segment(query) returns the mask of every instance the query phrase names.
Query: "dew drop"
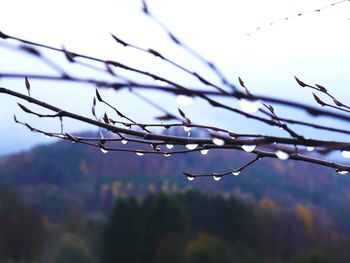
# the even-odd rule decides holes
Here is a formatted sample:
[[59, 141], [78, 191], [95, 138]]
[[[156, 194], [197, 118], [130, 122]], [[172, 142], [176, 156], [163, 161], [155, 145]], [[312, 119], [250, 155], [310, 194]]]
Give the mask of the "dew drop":
[[63, 138], [65, 138], [65, 135], [61, 134], [59, 134], [58, 137]]
[[165, 157], [168, 157], [172, 154], [167, 153], [164, 154]]
[[221, 178], [221, 176], [217, 175], [213, 175], [213, 179], [216, 181], [219, 181]]
[[190, 150], [195, 150], [193, 149], [197, 148], [198, 144], [187, 144], [185, 147]]
[[199, 152], [203, 155], [207, 155], [209, 151], [209, 149], [203, 149]]
[[341, 152], [341, 155], [345, 158], [350, 158], [350, 151], [345, 151], [345, 150]]
[[161, 145], [157, 144], [158, 145], [154, 144], [151, 144], [151, 147], [156, 151], [160, 151], [161, 149]]
[[176, 97], [176, 101], [179, 105], [188, 106], [189, 106], [193, 104], [193, 100], [192, 97], [187, 96], [183, 95], [179, 95]]
[[307, 149], [307, 151], [312, 152], [310, 151], [314, 151], [315, 147], [311, 146], [309, 146], [305, 149]]
[[166, 144], [166, 147], [169, 149], [171, 149], [175, 146], [172, 144]]
[[239, 101], [239, 105], [242, 110], [243, 111], [247, 113], [255, 113], [261, 106], [262, 105], [260, 101], [256, 101], [244, 99], [242, 99]]
[[192, 128], [188, 126], [184, 126], [183, 128], [185, 132], [190, 132]]
[[108, 153], [108, 150], [104, 148], [100, 148], [101, 152], [104, 153]]
[[141, 156], [143, 156], [145, 154], [141, 152], [136, 152], [136, 155]]
[[235, 176], [238, 176], [240, 173], [240, 171], [234, 171], [231, 173]]
[[344, 175], [348, 173], [348, 171], [342, 170], [337, 170], [336, 172], [342, 175]]
[[160, 86], [164, 86], [163, 87], [168, 85], [168, 82], [161, 80], [157, 79], [156, 81], [155, 79], [155, 83]]
[[49, 139], [53, 137], [52, 136], [47, 134], [47, 135], [44, 136]]
[[215, 136], [212, 140], [212, 142], [216, 145], [221, 146], [225, 144], [225, 141], [219, 138], [215, 138]]
[[275, 153], [278, 159], [279, 158], [281, 160], [287, 160], [289, 158], [289, 154], [285, 152], [278, 150], [279, 151], [275, 151], [277, 152]]
[[256, 149], [256, 145], [243, 145], [241, 146], [243, 150], [247, 152], [251, 152], [254, 151], [255, 147]]
[[196, 178], [192, 176], [191, 176], [187, 176], [187, 179], [190, 181], [192, 181]]
[[120, 141], [123, 143], [121, 144], [127, 144], [128, 142], [129, 141], [124, 139]]

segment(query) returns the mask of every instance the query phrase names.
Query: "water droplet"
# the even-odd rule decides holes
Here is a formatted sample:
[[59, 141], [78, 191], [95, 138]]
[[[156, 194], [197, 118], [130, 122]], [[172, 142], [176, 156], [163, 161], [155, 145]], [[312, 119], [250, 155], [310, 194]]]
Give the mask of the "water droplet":
[[151, 144], [151, 147], [156, 151], [160, 151], [161, 149], [161, 145], [157, 144]]
[[344, 175], [348, 173], [348, 171], [344, 170], [337, 170], [336, 172], [342, 175]]
[[221, 178], [221, 176], [217, 175], [213, 175], [213, 179], [216, 181], [219, 181]]
[[131, 125], [125, 124], [124, 123], [125, 128], [129, 130], [131, 129]]
[[168, 82], [161, 80], [157, 79], [156, 81], [155, 79], [155, 83], [160, 86], [167, 86], [168, 84]]
[[187, 176], [187, 179], [190, 181], [192, 181], [196, 178], [192, 176], [191, 176]]
[[190, 132], [192, 128], [188, 126], [184, 126], [183, 128], [185, 132]]
[[209, 149], [203, 149], [199, 152], [203, 155], [207, 155], [209, 151]]
[[52, 136], [48, 134], [46, 134], [45, 137], [49, 139], [53, 137]]
[[165, 157], [168, 157], [172, 154], [167, 153], [164, 154]]
[[65, 135], [61, 134], [59, 134], [58, 137], [63, 138], [65, 138]]
[[185, 147], [190, 150], [194, 150], [198, 145], [199, 144], [187, 144]]
[[256, 145], [243, 145], [241, 146], [243, 150], [247, 152], [251, 152], [254, 151], [255, 147], [256, 149]]
[[128, 142], [128, 140], [124, 139], [120, 141], [123, 143], [121, 144], [127, 144]]
[[275, 151], [277, 152], [275, 153], [277, 157], [278, 158], [282, 160], [287, 160], [289, 158], [289, 154], [285, 152], [278, 150], [279, 151]]
[[166, 144], [166, 147], [169, 149], [171, 149], [175, 146], [172, 144]]
[[238, 171], [234, 171], [231, 173], [235, 176], [238, 176], [240, 173], [239, 169]]
[[141, 152], [136, 152], [136, 155], [141, 156], [143, 156], [145, 154]]
[[192, 97], [187, 96], [183, 95], [178, 95], [176, 98], [176, 102], [180, 105], [187, 106], [191, 106], [189, 105], [193, 104], [193, 100]]
[[101, 152], [104, 153], [108, 153], [108, 150], [104, 148], [100, 148]]
[[341, 155], [345, 158], [350, 158], [350, 151], [345, 151], [345, 150], [341, 152]]
[[252, 100], [242, 99], [239, 101], [239, 105], [242, 110], [243, 111], [247, 113], [255, 113], [261, 106], [262, 105], [260, 101]]
[[307, 151], [312, 152], [310, 151], [314, 151], [315, 147], [311, 146], [309, 146], [305, 149], [307, 149]]
[[225, 144], [225, 141], [219, 138], [215, 138], [215, 136], [212, 140], [212, 142], [216, 145], [221, 146]]

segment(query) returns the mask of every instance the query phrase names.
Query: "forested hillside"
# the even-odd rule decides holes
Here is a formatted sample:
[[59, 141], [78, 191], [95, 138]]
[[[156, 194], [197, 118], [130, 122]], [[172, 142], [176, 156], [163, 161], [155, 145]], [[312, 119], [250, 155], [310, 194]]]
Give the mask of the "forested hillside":
[[213, 178], [197, 178], [193, 181], [188, 181], [181, 171], [207, 171], [238, 167], [247, 162], [246, 157], [237, 153], [222, 152], [203, 156], [198, 153], [180, 156], [121, 154], [116, 152], [103, 153], [98, 149], [69, 142], [60, 142], [37, 147], [28, 152], [2, 158], [0, 164], [0, 260], [11, 259], [21, 262], [120, 262], [127, 258], [132, 262], [140, 262], [140, 256], [147, 262], [343, 262], [350, 256], [345, 248], [350, 245], [350, 210], [348, 206], [350, 189], [350, 181], [346, 175], [340, 175], [329, 170], [307, 164], [276, 160], [265, 160], [244, 170], [237, 176], [227, 176], [216, 182]]
[[60, 210], [56, 207], [54, 212], [50, 212], [53, 203], [57, 202], [57, 207], [73, 206], [85, 213], [91, 213], [107, 211], [114, 199], [118, 197], [134, 197], [140, 199], [149, 194], [160, 191], [171, 194], [182, 193], [192, 189], [197, 189], [207, 193], [216, 193], [225, 197], [235, 196], [249, 203], [273, 202], [277, 207], [292, 210], [301, 205], [310, 210], [316, 219], [327, 225], [336, 225], [350, 231], [350, 210], [347, 204], [350, 200], [350, 179], [345, 175], [340, 175], [330, 170], [302, 163], [274, 160], [265, 160], [244, 170], [237, 176], [227, 176], [217, 182], [210, 178], [198, 178], [193, 181], [188, 181], [181, 171], [208, 171], [239, 167], [248, 160], [238, 153], [228, 153], [224, 151], [204, 156], [198, 153], [182, 156], [174, 156], [152, 155], [138, 156], [134, 154], [123, 154], [115, 152], [103, 153], [98, 149], [91, 147], [73, 144], [69, 142], [61, 142], [37, 147], [31, 151], [0, 159], [0, 185], [15, 187], [28, 196], [27, 200], [33, 202], [51, 217], [59, 216]]

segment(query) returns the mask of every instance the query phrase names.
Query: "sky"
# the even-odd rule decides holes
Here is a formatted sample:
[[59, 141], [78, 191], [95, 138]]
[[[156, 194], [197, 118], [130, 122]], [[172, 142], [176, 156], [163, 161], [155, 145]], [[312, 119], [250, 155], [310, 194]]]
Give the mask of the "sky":
[[[294, 74], [306, 82], [321, 84], [326, 87], [341, 100], [350, 104], [350, 99], [348, 91], [350, 81], [350, 39], [348, 33], [350, 29], [349, 1], [334, 6], [317, 13], [308, 11], [322, 8], [336, 1], [326, 0], [234, 0], [203, 1], [195, 0], [148, 0], [149, 10], [180, 39], [214, 63], [224, 72], [228, 79], [237, 84], [238, 75], [242, 78], [253, 93], [266, 95], [304, 102], [317, 106], [313, 101], [311, 91], [302, 88], [295, 83]], [[215, 82], [215, 76], [193, 57], [174, 45], [159, 26], [141, 12], [141, 1], [135, 0], [69, 1], [65, 0], [57, 2], [38, 0], [2, 0], [0, 23], [0, 30], [11, 35], [58, 47], [64, 45], [66, 49], [99, 57], [117, 60], [127, 64], [163, 74], [187, 85], [199, 85], [195, 81], [184, 74], [145, 55], [128, 48], [118, 47], [109, 34], [114, 34], [128, 42], [157, 50], [181, 64], [202, 74]], [[38, 143], [49, 141], [41, 135], [32, 133], [13, 122], [13, 114], [32, 125], [56, 132], [59, 128], [57, 121], [44, 121], [25, 114], [19, 110], [15, 102], [19, 100], [0, 94], [0, 154], [7, 154], [29, 149]], [[94, 87], [69, 83], [52, 83], [31, 80], [32, 96], [59, 106], [91, 117], [91, 102], [94, 95]], [[220, 111], [215, 112], [207, 111], [208, 105], [196, 99], [194, 106], [184, 108], [192, 118], [200, 122], [227, 126], [236, 131], [257, 132], [265, 131], [266, 127], [261, 127], [255, 123], [249, 123]], [[6, 47], [10, 44], [18, 45], [0, 40], [0, 72], [47, 73], [55, 73], [41, 62]], [[102, 91], [103, 96], [108, 96], [121, 110], [139, 120], [151, 120], [160, 113], [125, 92]], [[48, 56], [57, 61], [78, 75], [102, 77], [95, 72], [65, 64], [61, 56], [47, 51]], [[177, 105], [174, 97], [165, 97], [160, 94], [151, 94], [153, 100], [176, 112]], [[0, 86], [26, 93], [24, 82], [0, 78]], [[67, 131], [79, 131], [91, 128], [85, 125], [64, 120]], [[283, 108], [279, 108], [280, 112], [287, 115], [300, 116]], [[322, 120], [328, 124], [333, 125], [329, 120]], [[307, 131], [311, 135], [316, 131]], [[303, 16], [296, 15], [305, 12]], [[347, 124], [339, 123], [342, 127]]]

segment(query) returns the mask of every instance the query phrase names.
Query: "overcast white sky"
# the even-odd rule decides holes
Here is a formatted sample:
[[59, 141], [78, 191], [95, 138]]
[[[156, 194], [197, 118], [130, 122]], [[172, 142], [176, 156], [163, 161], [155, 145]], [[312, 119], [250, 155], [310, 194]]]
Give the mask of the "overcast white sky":
[[[335, 2], [331, 0], [220, 0], [216, 1], [190, 0], [148, 0], [150, 11], [169, 27], [180, 39], [218, 65], [231, 81], [236, 82], [238, 76], [242, 77], [253, 92], [304, 101], [312, 101], [311, 92], [301, 89], [295, 82], [293, 76], [296, 75], [307, 82], [322, 84], [344, 101], [350, 103], [348, 90], [350, 81], [350, 14], [350, 2], [343, 3], [318, 13], [309, 13], [300, 17], [295, 17], [298, 13], [321, 8]], [[153, 48], [194, 70], [208, 74], [201, 65], [174, 46], [161, 29], [140, 11], [141, 1], [135, 0], [89, 1], [1, 0], [0, 30], [12, 35], [59, 47], [63, 44], [69, 50], [122, 61], [128, 64], [145, 68], [154, 67], [157, 63], [150, 62], [140, 54], [117, 47], [110, 37], [110, 32], [129, 42], [134, 43], [146, 48]], [[12, 115], [15, 111], [20, 117], [26, 118], [16, 107], [16, 100], [0, 94], [0, 145], [2, 154], [29, 148], [34, 144], [46, 140], [40, 136], [27, 132], [23, 127], [13, 124]], [[84, 114], [89, 114], [94, 89], [90, 87], [67, 85], [58, 89], [46, 83], [31, 81], [33, 95], [57, 104], [63, 108], [75, 110]], [[42, 64], [0, 46], [0, 71], [5, 72], [15, 71], [24, 72], [48, 72]], [[137, 117], [144, 113], [144, 108], [136, 108], [134, 113], [129, 104], [139, 102], [123, 94], [110, 96], [117, 101], [119, 107]], [[10, 81], [2, 79], [0, 85], [25, 92], [23, 82]], [[70, 129], [75, 131], [88, 128], [72, 124]], [[155, 70], [171, 75], [167, 68], [163, 67]], [[57, 123], [48, 124], [49, 129], [57, 129]], [[245, 128], [255, 130], [254, 124], [247, 124]], [[193, 117], [201, 116], [202, 112], [192, 112]], [[208, 114], [208, 120], [218, 118]], [[35, 119], [31, 123], [41, 125], [39, 121]], [[254, 31], [257, 26], [261, 26], [260, 31]], [[285, 22], [284, 17], [293, 17]], [[273, 26], [269, 26], [269, 22], [276, 22]], [[185, 77], [179, 81], [188, 81]], [[253, 32], [249, 37], [245, 34]], [[154, 113], [150, 109], [149, 116]]]

